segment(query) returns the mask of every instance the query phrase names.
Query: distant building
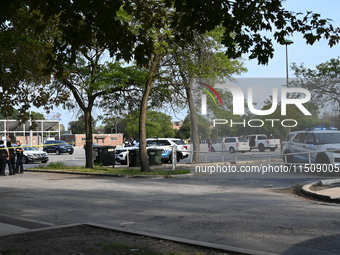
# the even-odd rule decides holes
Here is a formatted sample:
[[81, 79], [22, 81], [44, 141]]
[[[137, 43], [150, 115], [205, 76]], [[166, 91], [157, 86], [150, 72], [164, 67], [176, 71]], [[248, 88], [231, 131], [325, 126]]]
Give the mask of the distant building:
[[[106, 145], [115, 146], [119, 147], [123, 145], [123, 134], [93, 134], [93, 139], [92, 137], [93, 143], [100, 145]], [[78, 147], [82, 147], [86, 144], [86, 139], [85, 134], [70, 134], [66, 135], [61, 135], [60, 139], [73, 144], [73, 146]]]
[[5, 139], [12, 142], [15, 142], [15, 140], [19, 140], [23, 144], [27, 144], [38, 145], [43, 144], [46, 139], [50, 137], [60, 136], [60, 122], [57, 120], [40, 120], [28, 121], [24, 123], [20, 121], [16, 120], [0, 120], [0, 131], [1, 139]]
[[173, 129], [178, 130], [180, 129], [183, 124], [183, 121], [172, 121], [173, 126], [172, 124]]

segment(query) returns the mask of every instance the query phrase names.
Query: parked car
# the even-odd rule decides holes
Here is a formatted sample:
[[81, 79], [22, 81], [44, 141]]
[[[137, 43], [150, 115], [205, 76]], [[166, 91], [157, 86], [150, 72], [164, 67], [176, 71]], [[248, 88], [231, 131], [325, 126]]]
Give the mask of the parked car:
[[38, 149], [36, 146], [28, 145], [22, 145], [23, 149], [24, 147], [23, 158], [23, 163], [29, 163], [40, 162], [44, 163], [48, 162], [49, 158], [47, 153]]
[[252, 134], [254, 135], [250, 135], [246, 136], [249, 142], [250, 150], [255, 149], [257, 149], [261, 152], [263, 152], [268, 149], [273, 152], [274, 151], [278, 148], [280, 147], [280, 139], [270, 139], [264, 134]]
[[[290, 132], [283, 144], [283, 150], [284, 160], [286, 163], [311, 163], [332, 164], [336, 163], [340, 164], [340, 131], [334, 130], [301, 130], [303, 131]], [[299, 153], [301, 154], [286, 155], [290, 153]], [[309, 156], [311, 161], [309, 162]]]
[[[162, 151], [161, 159], [163, 163], [172, 162], [172, 148], [175, 144], [176, 146], [177, 152], [176, 157], [178, 162], [183, 159], [188, 157], [189, 156], [189, 152], [187, 150], [187, 145], [181, 139], [177, 138], [150, 138], [146, 139], [147, 149], [151, 148], [156, 149], [162, 149], [163, 153]], [[131, 150], [135, 150], [139, 148], [139, 143], [131, 147], [124, 147], [116, 148], [116, 154], [115, 152], [116, 161], [122, 164], [127, 164], [127, 152]]]
[[224, 151], [229, 151], [230, 153], [241, 152], [245, 152], [250, 150], [250, 145], [249, 147], [248, 140], [244, 137], [226, 137], [216, 140], [214, 144], [212, 144], [212, 151], [217, 151], [215, 152]]
[[162, 149], [163, 151], [161, 157], [162, 162], [164, 163], [168, 163], [168, 162], [172, 163], [172, 150], [173, 146], [176, 146], [176, 156], [177, 162], [189, 156], [188, 147], [184, 142], [182, 139], [176, 138], [148, 138], [146, 141], [148, 147], [151, 148]]
[[43, 146], [43, 151], [47, 152], [48, 153], [55, 153], [58, 155], [62, 153], [64, 153], [73, 154], [74, 150], [73, 146], [62, 140], [49, 140], [48, 142], [47, 140]]
[[133, 146], [121, 147], [116, 148], [115, 153], [115, 158], [116, 162], [118, 162], [124, 165], [127, 164], [127, 154], [128, 150], [132, 149], [136, 149], [139, 148], [139, 143], [138, 143]]

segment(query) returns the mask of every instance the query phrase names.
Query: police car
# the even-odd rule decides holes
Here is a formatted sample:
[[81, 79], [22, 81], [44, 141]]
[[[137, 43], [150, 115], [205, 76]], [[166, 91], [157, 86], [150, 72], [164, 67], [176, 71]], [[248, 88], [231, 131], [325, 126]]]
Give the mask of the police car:
[[187, 149], [188, 148], [184, 141], [178, 138], [148, 138], [146, 141], [148, 148], [162, 149], [162, 153], [161, 158], [163, 163], [173, 162], [172, 161], [172, 155], [173, 147], [176, 146], [176, 156], [177, 162], [189, 156], [189, 153]]
[[[178, 138], [149, 138], [145, 140], [147, 144], [147, 149], [162, 149], [162, 153], [161, 158], [162, 162], [165, 163], [172, 162], [172, 150], [173, 146], [176, 146], [176, 158], [178, 163], [181, 159], [187, 158], [189, 155], [189, 153], [187, 149], [187, 145], [184, 142], [184, 141]], [[116, 161], [122, 164], [127, 164], [127, 152], [131, 150], [135, 150], [139, 148], [139, 144], [137, 144], [131, 147], [126, 147], [116, 148], [115, 155], [115, 157]]]
[[124, 165], [127, 164], [127, 154], [129, 150], [137, 149], [139, 148], [139, 144], [135, 144], [137, 145], [126, 147], [119, 147], [115, 149], [115, 158], [116, 162], [118, 162]]
[[307, 163], [330, 164], [340, 164], [340, 131], [333, 129], [320, 128], [316, 128], [312, 130], [307, 130], [292, 132], [288, 135], [283, 145], [283, 158], [286, 163]]

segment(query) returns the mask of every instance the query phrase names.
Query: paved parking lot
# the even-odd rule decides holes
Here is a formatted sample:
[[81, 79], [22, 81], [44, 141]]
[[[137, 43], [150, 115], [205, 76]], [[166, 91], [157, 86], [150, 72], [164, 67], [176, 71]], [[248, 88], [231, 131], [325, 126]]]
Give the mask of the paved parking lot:
[[118, 228], [143, 231], [232, 246], [265, 252], [284, 254], [339, 254], [340, 250], [339, 219], [340, 205], [317, 202], [298, 197], [288, 192], [278, 192], [276, 188], [284, 188], [303, 183], [313, 182], [323, 177], [298, 174], [268, 174], [264, 175], [246, 174], [225, 174], [201, 175], [189, 178], [163, 179], [132, 179], [37, 173], [26, 172], [22, 175], [9, 176], [0, 178], [0, 202], [1, 206], [0, 219], [22, 219], [55, 225], [90, 222]]
[[[201, 147], [201, 162], [230, 162], [241, 161], [264, 160], [268, 160], [269, 156], [273, 160], [281, 160], [279, 155], [279, 151], [272, 152], [268, 151], [264, 152], [259, 152], [255, 150], [250, 152], [242, 153], [234, 153], [232, 154], [228, 152], [224, 153], [220, 153], [216, 152], [216, 153], [207, 152], [207, 145], [203, 144]], [[49, 162], [62, 162], [67, 165], [77, 165], [81, 166], [85, 164], [85, 152], [83, 148], [75, 148], [74, 152], [75, 153], [71, 155], [67, 154], [56, 155], [55, 153], [49, 153]], [[189, 156], [188, 158], [181, 160], [181, 163], [191, 163], [191, 157]], [[25, 167], [32, 167], [38, 164], [26, 164]], [[120, 162], [115, 164], [117, 167], [121, 166]]]
[[[248, 173], [216, 174], [200, 174], [190, 178], [160, 179], [132, 179], [37, 173], [27, 172], [23, 175], [9, 176], [0, 178], [0, 201], [1, 205], [0, 220], [3, 224], [12, 224], [17, 219], [33, 221], [45, 225], [59, 225], [89, 222], [125, 229], [144, 231], [195, 240], [244, 248], [255, 251], [285, 254], [340, 254], [340, 241], [339, 222], [340, 205], [313, 201], [295, 195], [289, 190], [281, 190], [297, 185], [314, 182], [329, 177], [297, 173], [277, 173], [255, 174]], [[50, 162], [61, 161], [69, 165], [83, 165], [85, 157], [83, 149], [76, 148], [74, 155], [60, 155], [50, 154]], [[263, 153], [253, 153], [263, 157]]]

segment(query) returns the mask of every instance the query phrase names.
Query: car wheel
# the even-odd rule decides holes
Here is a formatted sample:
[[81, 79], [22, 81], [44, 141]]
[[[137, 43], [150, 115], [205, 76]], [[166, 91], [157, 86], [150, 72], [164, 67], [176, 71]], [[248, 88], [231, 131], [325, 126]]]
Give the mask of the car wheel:
[[29, 162], [27, 157], [25, 155], [22, 160], [23, 164], [28, 164]]
[[46, 161], [40, 161], [43, 163], [47, 163], [49, 161], [44, 160]]
[[263, 144], [259, 144], [258, 147], [258, 148], [260, 152], [264, 152], [265, 150], [265, 148]]
[[72, 155], [73, 153], [74, 152], [69, 152], [69, 155]]
[[321, 164], [329, 164], [331, 163], [329, 157], [324, 153], [320, 153], [322, 154], [317, 155], [316, 159], [316, 163]]
[[275, 148], [270, 148], [270, 151], [273, 152], [277, 149]]
[[180, 162], [181, 158], [182, 160], [182, 155], [179, 153], [177, 153], [177, 157], [175, 158], [177, 158], [177, 162]]
[[60, 150], [58, 149], [56, 149], [56, 155], [60, 155]]
[[230, 153], [235, 153], [235, 148], [234, 147], [230, 147], [229, 150]]
[[211, 148], [211, 152], [215, 152], [215, 150], [213, 146]]

